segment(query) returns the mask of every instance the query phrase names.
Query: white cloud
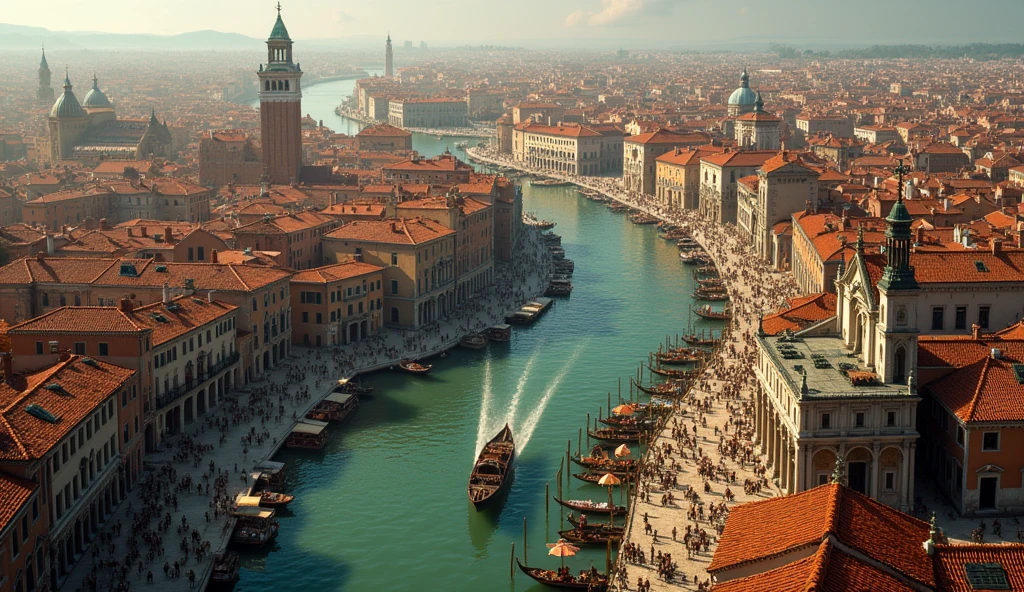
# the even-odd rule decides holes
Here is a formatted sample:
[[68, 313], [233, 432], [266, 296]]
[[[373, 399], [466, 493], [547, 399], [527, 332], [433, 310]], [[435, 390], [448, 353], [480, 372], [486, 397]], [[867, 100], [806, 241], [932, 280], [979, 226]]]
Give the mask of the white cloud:
[[333, 13], [333, 21], [340, 23], [348, 23], [355, 22], [357, 19], [349, 13], [339, 10], [335, 10]]
[[[602, 0], [602, 9], [595, 13], [588, 13], [587, 24], [591, 26], [606, 26], [624, 24], [632, 17], [665, 16], [670, 14], [673, 6], [685, 0]], [[574, 24], [580, 21], [583, 15], [580, 11], [571, 15]]]
[[574, 27], [578, 25], [582, 20], [585, 15], [584, 11], [575, 11], [567, 16], [565, 22], [565, 27]]

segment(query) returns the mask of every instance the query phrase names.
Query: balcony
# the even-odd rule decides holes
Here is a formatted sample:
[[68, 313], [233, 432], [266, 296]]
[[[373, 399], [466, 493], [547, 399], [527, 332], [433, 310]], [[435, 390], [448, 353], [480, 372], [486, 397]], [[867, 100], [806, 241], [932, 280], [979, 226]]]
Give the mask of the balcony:
[[157, 409], [163, 409], [190, 392], [218, 373], [236, 362], [240, 359], [240, 353], [237, 350], [220, 361], [212, 365], [202, 373], [157, 397], [156, 402]]

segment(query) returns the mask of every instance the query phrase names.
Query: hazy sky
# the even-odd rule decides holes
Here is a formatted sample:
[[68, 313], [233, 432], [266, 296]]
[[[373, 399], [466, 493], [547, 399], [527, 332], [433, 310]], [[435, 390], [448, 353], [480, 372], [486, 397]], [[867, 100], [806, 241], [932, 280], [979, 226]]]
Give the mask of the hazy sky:
[[[509, 44], [555, 38], [648, 39], [685, 45], [735, 39], [854, 43], [909, 43], [1020, 42], [1015, 30], [1024, 16], [1024, 0], [514, 0], [283, 0], [283, 17], [294, 39], [335, 38], [361, 35], [384, 36], [389, 30], [396, 41], [424, 39], [434, 43], [489, 42]], [[266, 37], [274, 21], [274, 0], [109, 0], [87, 4], [80, 0], [6, 1], [0, 18], [11, 24], [40, 26], [55, 30], [88, 30], [109, 32], [171, 34], [206, 29], [239, 33], [260, 38]]]

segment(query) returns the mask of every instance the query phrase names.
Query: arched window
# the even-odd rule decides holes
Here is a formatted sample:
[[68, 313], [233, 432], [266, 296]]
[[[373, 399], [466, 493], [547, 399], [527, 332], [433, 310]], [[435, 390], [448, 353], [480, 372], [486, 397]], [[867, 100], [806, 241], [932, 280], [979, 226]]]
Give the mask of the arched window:
[[906, 368], [906, 350], [903, 346], [899, 346], [895, 353], [895, 360], [893, 376], [893, 383], [898, 384], [902, 384], [905, 382]]
[[284, 83], [285, 87], [284, 90], [286, 91], [290, 90], [290, 83], [287, 79]]
[[265, 81], [265, 89], [266, 91], [270, 91], [271, 89], [271, 84], [269, 80], [267, 81]]
[[277, 90], [277, 81], [271, 81], [271, 90]]

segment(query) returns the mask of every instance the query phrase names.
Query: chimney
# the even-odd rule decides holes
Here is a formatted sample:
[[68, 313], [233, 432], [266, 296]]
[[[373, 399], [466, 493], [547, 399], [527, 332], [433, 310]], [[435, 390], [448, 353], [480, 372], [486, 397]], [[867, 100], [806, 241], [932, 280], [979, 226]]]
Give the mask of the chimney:
[[207, 302], [212, 304], [213, 300], [213, 295], [215, 291], [216, 290], [209, 290], [207, 296]]
[[41, 262], [42, 261], [43, 261], [45, 257], [45, 253], [42, 251], [38, 251], [36, 254], [36, 260]]
[[397, 221], [392, 221], [391, 224], [391, 229], [392, 233], [398, 233], [398, 228]]
[[148, 228], [144, 225], [140, 227], [141, 229], [141, 236], [144, 237], [148, 237]]
[[1002, 353], [1001, 349], [997, 348], [991, 348], [990, 351], [990, 355], [993, 360], [998, 360], [1002, 358]]
[[124, 297], [119, 302], [119, 310], [127, 314], [131, 314], [133, 311], [133, 304], [130, 298]]
[[55, 240], [53, 236], [47, 233], [46, 238], [46, 251], [47, 255], [53, 255], [55, 251]]
[[210, 258], [210, 262], [213, 263], [218, 263], [218, 250], [214, 248], [211, 252]]
[[169, 285], [166, 281], [163, 285], [162, 296], [162, 301], [165, 305], [170, 302], [170, 292]]
[[924, 229], [923, 225], [916, 228], [916, 233], [915, 242], [919, 244], [923, 244], [924, 240]]
[[108, 226], [106, 218], [101, 218], [99, 221], [99, 229], [103, 231], [104, 231], [108, 230]]
[[4, 381], [9, 384], [13, 379], [14, 372], [13, 371], [13, 361], [12, 354], [8, 352], [2, 354], [2, 362], [4, 378]]
[[991, 244], [991, 248], [992, 254], [997, 256], [1001, 254], [1002, 250], [1002, 245], [1003, 239], [999, 238], [994, 238], [990, 240]]
[[805, 208], [804, 213], [808, 215], [812, 214], [813, 212], [813, 208], [811, 200], [810, 201], [809, 199], [805, 201]]
[[972, 329], [972, 339], [976, 340], [980, 339], [981, 329], [980, 325], [976, 324], [972, 324], [971, 331]]

